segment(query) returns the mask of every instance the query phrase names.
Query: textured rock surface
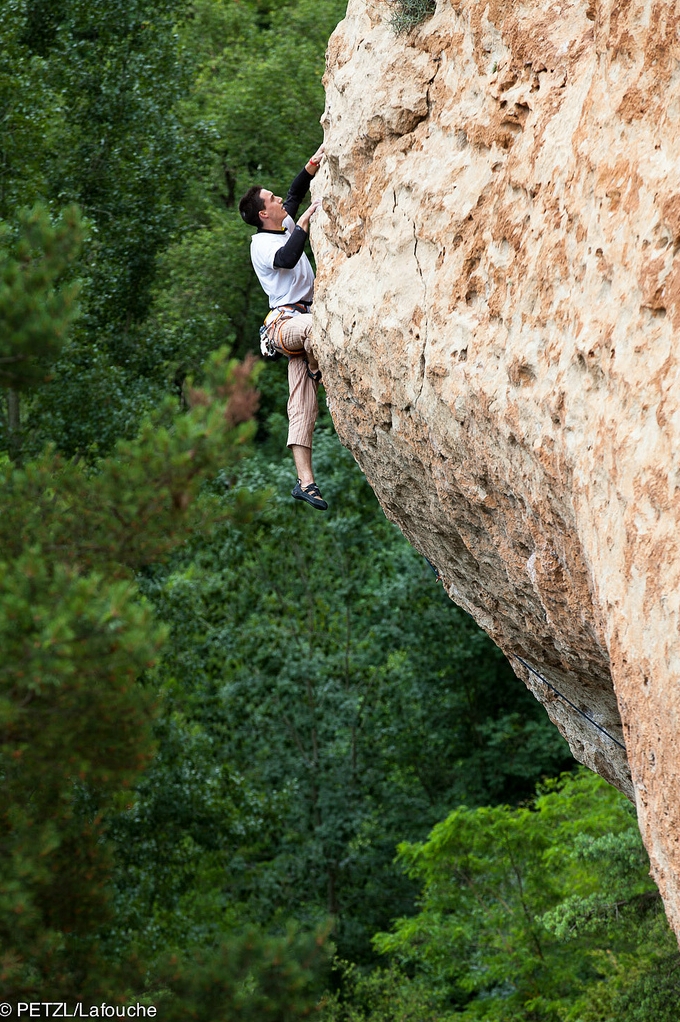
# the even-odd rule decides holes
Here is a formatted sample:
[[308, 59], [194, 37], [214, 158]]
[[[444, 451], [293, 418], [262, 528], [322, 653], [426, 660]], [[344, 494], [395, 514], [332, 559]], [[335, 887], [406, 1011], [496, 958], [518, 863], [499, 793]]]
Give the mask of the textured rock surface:
[[680, 929], [680, 820], [678, 732], [680, 701], [678, 466], [680, 419], [676, 338], [680, 324], [680, 53], [678, 4], [636, 0], [624, 4], [594, 0], [438, 0], [436, 14], [408, 36], [396, 39], [388, 26], [389, 0], [350, 0], [347, 17], [330, 40], [325, 121], [328, 162], [315, 188], [326, 200], [312, 232], [319, 270], [315, 307], [319, 355], [337, 431], [360, 463], [389, 516], [437, 567], [452, 598], [467, 609], [509, 655], [519, 655], [610, 734], [600, 732], [515, 660], [513, 664], [568, 739], [576, 756], [634, 797], [646, 846], [672, 922]]

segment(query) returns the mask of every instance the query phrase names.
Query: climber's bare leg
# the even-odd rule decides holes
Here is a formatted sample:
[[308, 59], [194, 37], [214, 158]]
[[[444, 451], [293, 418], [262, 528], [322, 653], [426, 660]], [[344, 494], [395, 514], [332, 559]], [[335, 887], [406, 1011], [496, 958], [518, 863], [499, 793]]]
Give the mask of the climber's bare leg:
[[314, 482], [314, 478], [312, 466], [312, 448], [291, 443], [290, 448], [293, 454], [297, 475], [303, 488]]

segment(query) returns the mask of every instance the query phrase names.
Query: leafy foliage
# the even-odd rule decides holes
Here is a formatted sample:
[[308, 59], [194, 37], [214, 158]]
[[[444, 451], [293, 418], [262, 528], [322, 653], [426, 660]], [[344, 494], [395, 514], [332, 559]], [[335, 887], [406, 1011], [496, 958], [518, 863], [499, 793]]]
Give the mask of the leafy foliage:
[[45, 59], [26, 44], [26, 33], [29, 7], [25, 0], [3, 4], [0, 40], [0, 149], [0, 218], [7, 221], [18, 209], [31, 207], [40, 199], [45, 197], [47, 162], [46, 155], [57, 142], [62, 124], [62, 115], [46, 77]]
[[158, 978], [173, 997], [161, 1001], [162, 1016], [170, 1022], [183, 1022], [187, 1017], [202, 1022], [297, 1022], [314, 1014], [321, 990], [320, 979], [327, 956], [324, 933], [301, 935], [291, 931], [283, 937], [264, 937], [252, 927], [242, 936], [231, 940], [218, 950], [196, 952], [192, 959], [184, 962], [173, 955], [159, 969]]
[[17, 206], [41, 199], [53, 211], [76, 201], [90, 226], [79, 269], [82, 315], [55, 363], [50, 384], [24, 403], [26, 444], [35, 455], [47, 440], [55, 441], [66, 454], [93, 454], [111, 449], [120, 435], [133, 436], [142, 418], [162, 396], [162, 365], [141, 326], [148, 315], [157, 256], [176, 231], [177, 211], [198, 158], [197, 144], [182, 129], [176, 113], [177, 103], [191, 85], [190, 61], [182, 54], [175, 25], [187, 11], [186, 0], [116, 2], [68, 0], [47, 4], [42, 0], [16, 0], [3, 27], [3, 48], [0, 63], [0, 104], [4, 103], [4, 127], [17, 130], [3, 133], [4, 159], [0, 180], [7, 201], [0, 213], [11, 223]]
[[[152, 558], [161, 558], [185, 540], [184, 529], [205, 528], [216, 515], [211, 502], [197, 499], [200, 482], [226, 460], [236, 460], [253, 428], [239, 423], [252, 408], [243, 392], [248, 372], [233, 367], [225, 385], [225, 367], [216, 357], [210, 370], [213, 378], [223, 377], [216, 400], [172, 421], [169, 406], [131, 442], [126, 442], [92, 474], [52, 453], [20, 469], [8, 464], [3, 468], [3, 514], [0, 518], [0, 630], [4, 654], [0, 672], [3, 792], [0, 810], [3, 886], [0, 927], [4, 958], [3, 987], [7, 995], [35, 998], [47, 987], [63, 996], [112, 989], [118, 974], [100, 961], [97, 936], [108, 915], [109, 850], [102, 841], [105, 810], [119, 802], [151, 758], [153, 694], [135, 681], [157, 656], [166, 633], [140, 601], [130, 570]], [[231, 509], [236, 514], [247, 510], [247, 502]]]
[[436, 992], [432, 990], [427, 981], [420, 982], [393, 965], [386, 969], [377, 967], [368, 972], [347, 961], [336, 959], [334, 964], [341, 981], [339, 990], [328, 992], [321, 1006], [323, 1022], [450, 1022], [454, 1018], [442, 1006]]
[[83, 233], [78, 210], [74, 206], [64, 212], [56, 225], [52, 224], [48, 213], [44, 208], [36, 207], [31, 212], [23, 211], [19, 214], [17, 229], [13, 236], [8, 224], [0, 228], [0, 385], [17, 390], [44, 381], [50, 363], [59, 353], [66, 338], [66, 330], [73, 324], [78, 286], [76, 282], [62, 283], [64, 275], [70, 268], [79, 251]]
[[417, 977], [416, 985], [439, 993], [440, 1006], [454, 1018], [544, 1022], [590, 1022], [623, 1017], [620, 1011], [636, 987], [644, 990], [662, 962], [670, 986], [676, 985], [679, 955], [648, 873], [649, 866], [632, 812], [622, 796], [596, 776], [584, 772], [547, 785], [533, 805], [512, 809], [506, 806], [457, 809], [435, 827], [425, 844], [402, 844], [399, 855], [411, 875], [425, 882], [420, 914], [400, 921], [392, 932], [376, 936], [376, 946]]

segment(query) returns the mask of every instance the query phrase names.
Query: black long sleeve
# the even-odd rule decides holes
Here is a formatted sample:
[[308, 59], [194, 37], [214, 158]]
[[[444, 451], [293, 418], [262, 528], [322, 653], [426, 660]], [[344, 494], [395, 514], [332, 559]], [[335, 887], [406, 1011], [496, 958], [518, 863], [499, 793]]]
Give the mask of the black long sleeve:
[[304, 251], [307, 235], [303, 228], [296, 226], [295, 229], [288, 239], [285, 244], [280, 247], [275, 254], [273, 264], [275, 268], [292, 269], [298, 262]]
[[295, 178], [290, 186], [288, 193], [283, 205], [289, 215], [294, 218], [296, 216], [299, 206], [307, 193], [309, 189], [312, 177], [304, 168]]

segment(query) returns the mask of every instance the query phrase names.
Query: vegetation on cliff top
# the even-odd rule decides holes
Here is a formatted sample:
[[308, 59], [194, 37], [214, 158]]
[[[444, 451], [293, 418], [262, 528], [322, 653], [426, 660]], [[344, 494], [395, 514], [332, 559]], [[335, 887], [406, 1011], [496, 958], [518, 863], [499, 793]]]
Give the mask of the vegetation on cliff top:
[[395, 32], [399, 34], [410, 31], [424, 20], [436, 11], [436, 0], [388, 0], [391, 6], [390, 23]]

